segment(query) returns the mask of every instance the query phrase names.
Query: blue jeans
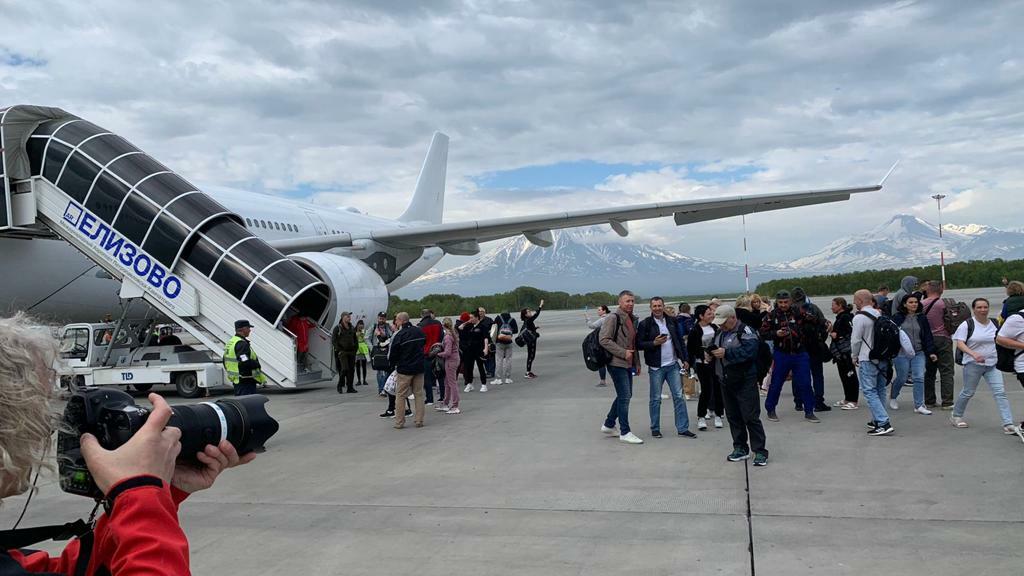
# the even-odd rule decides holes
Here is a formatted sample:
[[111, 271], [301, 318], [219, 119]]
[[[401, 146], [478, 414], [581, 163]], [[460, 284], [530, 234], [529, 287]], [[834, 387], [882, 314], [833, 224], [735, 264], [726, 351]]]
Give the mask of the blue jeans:
[[620, 435], [627, 435], [630, 431], [628, 417], [629, 405], [632, 394], [632, 374], [629, 368], [609, 366], [608, 370], [612, 378], [616, 393], [616, 397], [606, 418], [605, 426], [610, 428], [615, 426], [618, 420]]
[[811, 357], [809, 360], [809, 366], [811, 375], [813, 391], [816, 403], [816, 405], [825, 405], [824, 392], [824, 360]]
[[661, 390], [663, 382], [668, 384], [673, 402], [677, 432], [683, 432], [689, 429], [689, 421], [686, 403], [682, 396], [681, 380], [678, 366], [674, 363], [660, 368], [649, 368], [650, 393], [649, 402], [651, 425], [651, 431], [660, 431]]
[[599, 378], [601, 382], [605, 382], [607, 377], [607, 371], [605, 366], [601, 366], [598, 371]]
[[812, 414], [816, 404], [811, 384], [810, 364], [809, 355], [805, 352], [794, 354], [789, 354], [776, 349], [773, 353], [774, 363], [768, 394], [765, 401], [765, 408], [767, 412], [775, 412], [786, 376], [791, 371], [795, 392], [799, 397], [798, 402], [802, 403], [805, 414]]
[[964, 365], [963, 370], [963, 388], [954, 405], [953, 416], [962, 417], [969, 401], [973, 397], [982, 377], [987, 381], [1001, 416], [1003, 426], [1014, 424], [1010, 406], [1006, 394], [1002, 374], [995, 366], [984, 366], [971, 362]]
[[858, 374], [860, 390], [866, 401], [871, 412], [873, 420], [879, 425], [889, 423], [889, 417], [885, 409], [884, 402], [886, 392], [888, 361], [877, 361], [863, 360], [859, 362]]
[[894, 399], [899, 397], [900, 392], [906, 381], [907, 375], [911, 375], [913, 386], [913, 399], [915, 408], [924, 406], [924, 380], [927, 358], [923, 351], [919, 351], [913, 358], [899, 356], [893, 360], [895, 374], [890, 395]]
[[390, 373], [387, 371], [380, 370], [376, 372], [376, 376], [378, 388], [378, 393], [383, 392], [385, 384]]

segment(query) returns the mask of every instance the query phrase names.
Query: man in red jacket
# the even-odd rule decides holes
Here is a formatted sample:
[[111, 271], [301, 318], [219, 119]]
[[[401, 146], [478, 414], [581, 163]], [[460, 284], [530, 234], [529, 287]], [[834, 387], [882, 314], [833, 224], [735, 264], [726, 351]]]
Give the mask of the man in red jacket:
[[[129, 575], [189, 575], [189, 544], [178, 522], [177, 507], [190, 493], [211, 487], [222, 470], [252, 461], [254, 453], [240, 458], [231, 444], [224, 440], [217, 446], [210, 445], [196, 455], [201, 467], [175, 462], [181, 450], [180, 429], [165, 427], [173, 412], [161, 396], [150, 394], [153, 409], [145, 425], [126, 443], [114, 451], [105, 450], [91, 434], [81, 437], [82, 452], [95, 482], [104, 494], [105, 513], [100, 518], [93, 531], [71, 542], [57, 558], [40, 551], [0, 548], [0, 574]], [[0, 499], [29, 490], [32, 470], [44, 464], [42, 458], [50, 440], [48, 393], [52, 388], [51, 365], [56, 352], [55, 343], [20, 314], [12, 318], [0, 318], [0, 373], [22, 377], [3, 382], [0, 392], [0, 421], [24, 423], [16, 430], [5, 430], [0, 436], [0, 450], [10, 458], [0, 473]]]
[[[443, 334], [441, 323], [434, 318], [433, 310], [428, 309], [421, 310], [421, 322], [417, 325], [423, 332], [425, 337], [425, 341], [423, 349], [425, 361], [424, 368], [424, 385], [426, 405], [432, 405], [434, 401], [433, 388], [437, 381], [432, 368], [432, 361], [429, 355], [430, 349], [433, 345], [441, 342]], [[444, 388], [443, 383], [439, 388], [440, 400], [444, 401]]]

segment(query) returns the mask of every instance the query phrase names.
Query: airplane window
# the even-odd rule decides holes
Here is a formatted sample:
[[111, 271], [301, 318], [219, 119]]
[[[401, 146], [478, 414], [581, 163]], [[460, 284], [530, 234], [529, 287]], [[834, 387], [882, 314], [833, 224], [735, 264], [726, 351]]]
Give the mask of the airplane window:
[[277, 230], [279, 230], [281, 229], [279, 223], [275, 222], [274, 224], [274, 228]]
[[249, 218], [245, 218], [245, 219], [247, 226], [252, 226], [252, 222]]
[[266, 228], [267, 228], [267, 225], [265, 221], [260, 220], [260, 223], [261, 227]]

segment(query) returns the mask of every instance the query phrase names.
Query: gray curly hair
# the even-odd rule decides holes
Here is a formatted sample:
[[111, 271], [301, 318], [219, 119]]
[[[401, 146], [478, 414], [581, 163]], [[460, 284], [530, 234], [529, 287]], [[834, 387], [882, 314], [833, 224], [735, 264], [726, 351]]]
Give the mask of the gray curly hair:
[[24, 314], [19, 313], [12, 317], [0, 318], [0, 465], [0, 499], [21, 493], [29, 488], [32, 470], [37, 467], [48, 467], [44, 460], [54, 420], [48, 404], [53, 384], [51, 368], [57, 352], [57, 342]]

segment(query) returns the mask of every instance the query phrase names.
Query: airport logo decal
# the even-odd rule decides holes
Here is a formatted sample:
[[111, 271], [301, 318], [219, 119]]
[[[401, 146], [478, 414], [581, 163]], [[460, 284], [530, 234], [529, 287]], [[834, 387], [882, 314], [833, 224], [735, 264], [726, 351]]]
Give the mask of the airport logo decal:
[[64, 212], [63, 219], [83, 236], [112, 257], [124, 268], [145, 281], [169, 300], [174, 300], [181, 294], [182, 286], [181, 280], [167, 271], [163, 266], [132, 243], [75, 202], [70, 201]]

